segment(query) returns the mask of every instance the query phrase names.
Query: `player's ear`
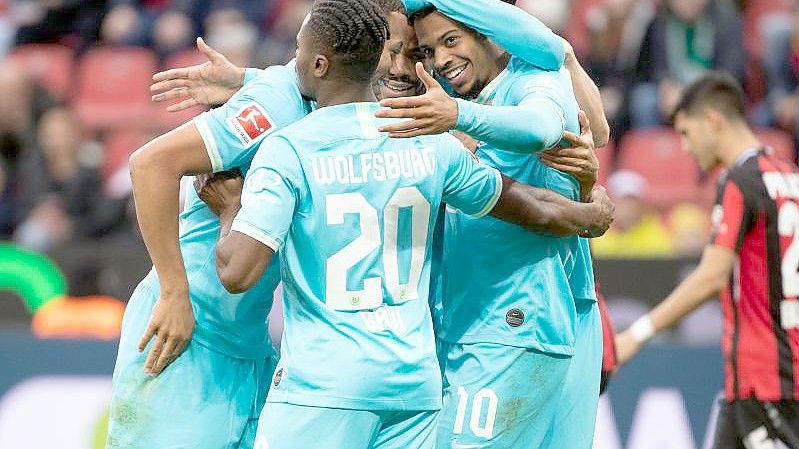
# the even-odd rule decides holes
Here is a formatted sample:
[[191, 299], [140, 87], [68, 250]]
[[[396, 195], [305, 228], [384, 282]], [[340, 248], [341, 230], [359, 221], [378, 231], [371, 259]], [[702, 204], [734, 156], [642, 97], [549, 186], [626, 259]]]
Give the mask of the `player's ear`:
[[315, 57], [314, 72], [314, 76], [317, 78], [324, 78], [328, 74], [330, 66], [330, 61], [326, 56], [318, 53]]
[[720, 131], [726, 121], [726, 120], [723, 114], [713, 108], [704, 108], [703, 117], [710, 127], [714, 132]]

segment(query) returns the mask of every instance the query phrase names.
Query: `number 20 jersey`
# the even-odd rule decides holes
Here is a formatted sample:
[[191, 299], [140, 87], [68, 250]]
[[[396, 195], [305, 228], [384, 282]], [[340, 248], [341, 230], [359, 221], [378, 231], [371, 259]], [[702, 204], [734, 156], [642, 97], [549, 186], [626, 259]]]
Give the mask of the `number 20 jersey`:
[[718, 200], [713, 212], [714, 244], [736, 252], [740, 256], [728, 285], [721, 294], [724, 317], [723, 351], [725, 358], [725, 393], [728, 400], [755, 398], [762, 401], [798, 400], [799, 396], [799, 279], [799, 177], [796, 167], [775, 157], [770, 151], [753, 149], [743, 154], [732, 168], [721, 177], [718, 190]]
[[447, 134], [409, 139], [391, 139], [376, 128], [397, 120], [375, 119], [376, 102], [323, 107], [263, 141], [246, 178], [241, 208], [231, 228], [255, 239], [279, 252], [284, 290], [285, 325], [280, 360], [267, 401], [313, 406], [366, 410], [433, 410], [441, 408], [441, 377], [435, 352], [434, 336], [428, 302], [433, 235], [441, 202], [474, 216], [485, 215], [495, 206], [502, 188], [500, 172], [479, 162], [452, 136]]

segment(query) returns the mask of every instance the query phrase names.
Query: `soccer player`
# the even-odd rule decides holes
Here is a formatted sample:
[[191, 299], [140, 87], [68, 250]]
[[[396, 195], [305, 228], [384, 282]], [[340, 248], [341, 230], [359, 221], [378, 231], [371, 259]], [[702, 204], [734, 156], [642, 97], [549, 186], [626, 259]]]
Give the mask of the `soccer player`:
[[316, 100], [318, 109], [296, 124], [275, 133], [264, 141], [246, 178], [240, 209], [236, 200], [220, 211], [222, 226], [216, 250], [217, 269], [224, 286], [235, 293], [248, 289], [263, 273], [278, 250], [286, 289], [284, 334], [281, 357], [259, 425], [256, 447], [283, 448], [385, 448], [433, 448], [436, 412], [441, 404], [441, 387], [427, 298], [429, 284], [430, 240], [440, 202], [475, 216], [490, 213], [529, 228], [567, 235], [594, 223], [602, 230], [608, 220], [606, 204], [572, 202], [555, 193], [518, 184], [475, 160], [449, 133], [403, 141], [378, 132], [378, 126], [397, 121], [373, 118], [376, 105], [371, 82], [388, 27], [370, 0], [318, 0], [299, 34], [296, 66], [302, 94]]
[[696, 159], [701, 169], [707, 172], [721, 165], [725, 170], [719, 180], [717, 201], [713, 213], [714, 236], [704, 251], [698, 267], [661, 303], [617, 337], [619, 363], [627, 362], [655, 334], [674, 325], [720, 292], [724, 317], [723, 350], [725, 358], [725, 399], [717, 422], [714, 449], [799, 447], [799, 258], [796, 253], [799, 234], [799, 174], [796, 166], [778, 158], [758, 140], [746, 123], [743, 91], [735, 79], [727, 74], [710, 71], [686, 89], [674, 115], [674, 127], [681, 135], [684, 148]]
[[[592, 442], [597, 403], [602, 352], [601, 326], [587, 241], [576, 238], [556, 238], [528, 233], [490, 218], [474, 219], [455, 212], [447, 215], [442, 313], [442, 324], [436, 330], [445, 352], [445, 399], [439, 434], [439, 448], [454, 445], [490, 447], [556, 447], [589, 448]], [[421, 47], [428, 55], [428, 63], [459, 95], [476, 101], [452, 100], [430, 77], [422, 78], [432, 87], [421, 97], [385, 100], [380, 104], [397, 109], [377, 113], [381, 116], [414, 119], [382, 128], [396, 136], [413, 136], [456, 128], [483, 141], [477, 152], [481, 160], [531, 185], [545, 186], [576, 200], [583, 191], [572, 177], [545, 166], [530, 150], [544, 150], [559, 143], [565, 129], [576, 129], [579, 114], [567, 72], [543, 71], [497, 46], [470, 27], [474, 20], [491, 23], [499, 32], [501, 23], [490, 19], [491, 12], [511, 5], [492, 5], [478, 20], [461, 10], [462, 3], [441, 0], [410, 15]], [[463, 22], [454, 21], [435, 6]], [[547, 371], [547, 377], [534, 374]]]
[[[273, 67], [263, 71], [237, 69], [198, 39], [198, 46], [212, 61], [195, 75], [194, 81], [202, 83], [222, 72], [229, 75], [221, 88], [202, 90], [204, 103], [224, 102], [247, 79], [247, 84], [223, 107], [213, 110], [144, 146], [130, 160], [140, 226], [155, 269], [144, 279], [133, 294], [126, 313], [115, 371], [108, 447], [207, 447], [252, 446], [255, 424], [264, 400], [275, 359], [266, 331], [266, 321], [279, 271], [274, 265], [253, 289], [235, 296], [224, 291], [209, 260], [220, 222], [191, 190], [182, 217], [183, 227], [178, 233], [178, 185], [183, 175], [234, 169], [246, 174], [256, 147], [265, 136], [305, 115], [311, 108], [298, 91], [293, 65]], [[409, 93], [415, 89], [403, 90], [402, 81], [394, 72], [408, 63], [413, 47], [392, 41], [380, 63], [391, 63], [384, 92]], [[392, 16], [390, 27], [393, 35], [409, 35], [407, 22], [393, 13], [403, 9], [398, 1], [381, 0], [377, 1]], [[172, 88], [185, 89], [184, 80], [172, 80]], [[172, 110], [191, 105], [196, 100], [186, 100]], [[175, 366], [161, 373], [171, 362]]]

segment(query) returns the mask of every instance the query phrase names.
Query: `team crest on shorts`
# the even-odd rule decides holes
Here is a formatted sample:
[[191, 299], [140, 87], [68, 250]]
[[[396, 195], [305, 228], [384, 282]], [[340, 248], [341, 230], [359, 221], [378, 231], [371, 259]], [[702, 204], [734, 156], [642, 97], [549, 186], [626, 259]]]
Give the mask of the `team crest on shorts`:
[[273, 386], [276, 387], [279, 385], [282, 380], [284, 372], [284, 370], [281, 366], [275, 373], [273, 379]]
[[238, 111], [235, 116], [228, 118], [227, 122], [232, 131], [239, 139], [243, 145], [248, 146], [268, 134], [273, 127], [273, 123], [264, 110], [257, 103], [253, 103]]
[[521, 326], [524, 322], [525, 316], [523, 312], [517, 308], [509, 310], [506, 314], [506, 322], [512, 327], [517, 327]]

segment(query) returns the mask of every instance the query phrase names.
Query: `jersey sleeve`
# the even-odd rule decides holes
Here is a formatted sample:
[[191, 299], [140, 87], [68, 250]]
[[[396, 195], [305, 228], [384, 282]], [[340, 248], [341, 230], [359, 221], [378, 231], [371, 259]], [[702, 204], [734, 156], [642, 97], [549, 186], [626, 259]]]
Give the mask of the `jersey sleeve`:
[[566, 118], [564, 109], [561, 104], [560, 95], [549, 71], [521, 77], [511, 86], [509, 101], [514, 105], [508, 106], [489, 106], [458, 99], [458, 117], [456, 129], [464, 132], [479, 140], [486, 142], [498, 148], [526, 153], [548, 149], [559, 143], [563, 138], [566, 127]]
[[249, 81], [225, 104], [202, 114], [194, 119], [195, 124], [200, 133], [211, 161], [214, 172], [233, 169], [246, 164], [251, 160], [260, 142], [271, 133], [298, 120], [308, 113], [307, 106], [299, 93], [294, 70], [290, 65], [267, 68], [253, 80]]
[[442, 135], [440, 161], [447, 165], [443, 168], [445, 176], [442, 200], [450, 206], [460, 210], [468, 215], [479, 217], [485, 216], [493, 210], [500, 196], [502, 189], [502, 179], [498, 170], [478, 161], [477, 157], [467, 150], [456, 138], [449, 135]]
[[233, 222], [231, 230], [245, 234], [269, 247], [276, 253], [285, 241], [304, 185], [301, 166], [297, 155], [289, 143], [280, 136], [264, 140], [245, 179], [241, 200], [241, 207]]
[[426, 1], [414, 0], [403, 0], [409, 13], [433, 5], [443, 14], [469, 27], [486, 36], [513, 55], [518, 57], [535, 66], [548, 70], [556, 70], [562, 67], [565, 57], [565, 48], [563, 40], [539, 20], [522, 9], [499, 0], [430, 0]]
[[750, 229], [753, 224], [753, 208], [751, 202], [747, 200], [742, 190], [733, 180], [728, 178], [719, 189], [717, 201], [712, 214], [713, 228], [711, 243], [739, 253], [745, 235]]

